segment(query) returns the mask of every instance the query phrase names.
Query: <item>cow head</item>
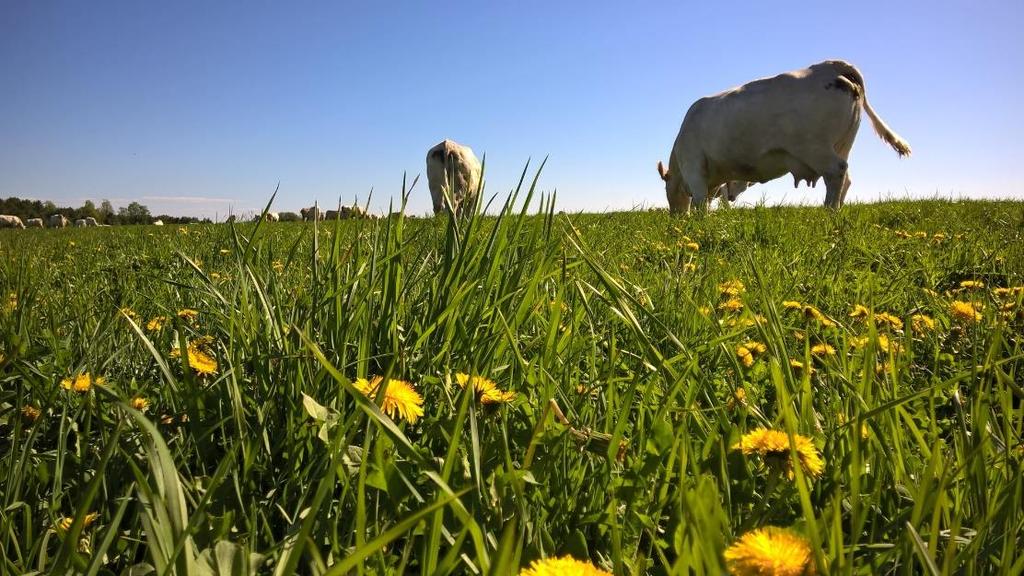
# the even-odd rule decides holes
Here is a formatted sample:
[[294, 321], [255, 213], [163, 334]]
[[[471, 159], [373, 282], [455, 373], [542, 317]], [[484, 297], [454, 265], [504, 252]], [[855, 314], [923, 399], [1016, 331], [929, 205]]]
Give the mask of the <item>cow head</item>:
[[666, 195], [669, 205], [669, 209], [671, 213], [688, 213], [690, 204], [690, 196], [686, 192], [681, 178], [670, 172], [660, 160], [657, 166], [659, 175], [665, 183]]

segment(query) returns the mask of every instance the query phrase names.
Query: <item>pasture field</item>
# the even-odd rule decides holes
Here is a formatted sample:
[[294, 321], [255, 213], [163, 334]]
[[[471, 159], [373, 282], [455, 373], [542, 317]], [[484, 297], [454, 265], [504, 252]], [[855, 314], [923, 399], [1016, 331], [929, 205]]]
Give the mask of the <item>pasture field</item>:
[[[526, 192], [498, 215], [457, 223], [446, 218], [297, 223], [0, 231], [0, 574], [515, 574], [540, 558], [569, 555], [614, 574], [751, 574], [774, 563], [779, 574], [1019, 574], [1024, 572], [1024, 353], [1024, 204], [1013, 202], [896, 202], [847, 206], [837, 213], [806, 207], [732, 209], [680, 218], [661, 212], [560, 215], [548, 198], [537, 214], [521, 210]], [[537, 562], [536, 574], [566, 573]]]

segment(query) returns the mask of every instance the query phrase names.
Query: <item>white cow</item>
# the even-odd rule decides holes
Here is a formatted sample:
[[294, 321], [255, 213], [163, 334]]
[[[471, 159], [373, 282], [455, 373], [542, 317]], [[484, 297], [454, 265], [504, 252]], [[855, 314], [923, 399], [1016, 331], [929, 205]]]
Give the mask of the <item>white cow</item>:
[[794, 177], [794, 186], [803, 180], [812, 185], [822, 177], [827, 187], [825, 206], [840, 208], [851, 183], [847, 160], [859, 126], [861, 108], [867, 113], [876, 132], [902, 157], [911, 153], [910, 145], [889, 129], [868, 104], [863, 77], [855, 67], [843, 61], [826, 61], [806, 68], [755, 81], [719, 94], [699, 99], [688, 110], [674, 144], [667, 169], [659, 161], [657, 170], [665, 182], [670, 211], [688, 212], [692, 198], [699, 207], [704, 207], [712, 194], [722, 192], [719, 187], [730, 182], [766, 182], [788, 173]]
[[162, 226], [165, 224], [162, 222], [163, 221], [158, 219], [153, 222], [153, 225], [158, 226]]
[[303, 222], [304, 221], [324, 220], [324, 213], [317, 208], [319, 207], [313, 206], [306, 208], [302, 208], [300, 212]]
[[0, 228], [13, 228], [24, 229], [25, 225], [20, 218], [20, 217], [12, 215], [0, 215]]
[[426, 159], [428, 184], [432, 199], [434, 213], [438, 214], [445, 210], [445, 205], [449, 203], [456, 214], [474, 209], [481, 182], [481, 165], [471, 148], [447, 139], [429, 149]]
[[93, 227], [99, 226], [98, 225], [98, 223], [96, 219], [92, 217], [86, 217], [85, 220], [86, 226]]
[[30, 218], [25, 221], [26, 228], [44, 228], [44, 224], [42, 218]]
[[357, 219], [369, 217], [362, 207], [356, 205], [351, 206], [340, 206], [340, 210], [327, 210], [325, 213], [325, 219], [329, 221], [337, 219]]
[[74, 225], [76, 227], [86, 227], [87, 225], [87, 220], [85, 219], [79, 219], [75, 220]]
[[69, 220], [62, 214], [54, 214], [50, 216], [48, 221], [51, 228], [63, 228], [69, 226]]
[[267, 212], [265, 215], [265, 220], [269, 222], [278, 222], [280, 218], [279, 219], [279, 214], [276, 212]]

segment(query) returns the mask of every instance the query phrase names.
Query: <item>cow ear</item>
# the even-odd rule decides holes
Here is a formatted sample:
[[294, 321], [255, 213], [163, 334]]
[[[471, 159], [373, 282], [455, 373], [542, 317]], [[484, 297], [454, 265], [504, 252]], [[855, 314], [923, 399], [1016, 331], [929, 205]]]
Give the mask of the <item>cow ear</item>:
[[661, 161], [659, 161], [657, 165], [658, 172], [662, 180], [668, 181], [668, 173]]

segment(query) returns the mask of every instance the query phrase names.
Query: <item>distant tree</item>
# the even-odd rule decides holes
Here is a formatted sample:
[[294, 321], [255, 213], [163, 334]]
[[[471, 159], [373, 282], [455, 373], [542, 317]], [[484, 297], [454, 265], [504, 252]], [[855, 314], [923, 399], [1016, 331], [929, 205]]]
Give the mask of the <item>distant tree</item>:
[[110, 224], [110, 221], [116, 213], [111, 202], [107, 199], [103, 199], [100, 206], [99, 211], [99, 219], [102, 223], [106, 223]]
[[279, 212], [279, 221], [284, 222], [292, 222], [301, 221], [301, 217], [299, 214], [292, 212]]
[[100, 215], [94, 203], [90, 200], [86, 200], [82, 207], [75, 211], [75, 219], [82, 219], [90, 217], [98, 219]]
[[43, 204], [43, 210], [47, 216], [56, 213], [58, 209], [54, 202], [50, 201], [44, 201]]
[[118, 212], [118, 219], [120, 224], [149, 224], [152, 220], [148, 207], [137, 202], [131, 202], [128, 206], [120, 208]]

